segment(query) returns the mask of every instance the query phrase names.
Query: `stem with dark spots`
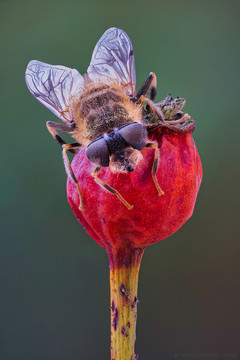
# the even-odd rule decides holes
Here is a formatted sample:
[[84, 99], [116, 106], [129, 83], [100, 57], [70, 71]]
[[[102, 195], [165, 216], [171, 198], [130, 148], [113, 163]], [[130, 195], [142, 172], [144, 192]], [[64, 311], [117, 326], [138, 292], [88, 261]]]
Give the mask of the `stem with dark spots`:
[[134, 249], [127, 248], [119, 250], [113, 252], [110, 250], [108, 252], [110, 263], [110, 280], [111, 302], [111, 360], [135, 360], [135, 349], [134, 351], [136, 336], [137, 306], [138, 300], [137, 296], [138, 278], [139, 270], [144, 249]]

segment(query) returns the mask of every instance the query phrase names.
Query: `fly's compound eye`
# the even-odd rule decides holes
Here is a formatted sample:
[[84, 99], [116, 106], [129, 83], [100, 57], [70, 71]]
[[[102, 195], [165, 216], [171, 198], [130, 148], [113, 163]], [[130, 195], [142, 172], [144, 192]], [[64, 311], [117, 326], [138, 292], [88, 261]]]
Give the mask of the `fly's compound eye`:
[[147, 139], [147, 128], [140, 123], [136, 122], [127, 125], [118, 129], [118, 131], [120, 134], [129, 145], [130, 146], [135, 149], [140, 150], [144, 147]]
[[109, 153], [107, 145], [104, 139], [103, 138], [99, 138], [101, 139], [96, 140], [88, 145], [86, 152], [88, 159], [92, 162], [100, 165], [103, 167], [108, 167], [109, 165]]

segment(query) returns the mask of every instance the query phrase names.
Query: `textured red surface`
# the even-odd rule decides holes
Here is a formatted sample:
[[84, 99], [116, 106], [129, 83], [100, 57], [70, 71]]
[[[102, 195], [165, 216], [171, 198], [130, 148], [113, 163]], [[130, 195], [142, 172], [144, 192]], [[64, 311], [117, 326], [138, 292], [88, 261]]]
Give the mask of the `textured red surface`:
[[142, 151], [143, 159], [133, 173], [122, 174], [112, 174], [109, 168], [103, 168], [98, 176], [109, 185], [118, 190], [121, 194], [134, 208], [130, 211], [122, 204], [118, 198], [97, 184], [91, 175], [96, 166], [87, 159], [85, 149], [80, 149], [73, 159], [72, 166], [74, 173], [78, 180], [82, 191], [85, 211], [81, 212], [78, 208], [79, 204], [79, 198], [76, 186], [69, 178], [67, 182], [67, 194], [69, 203], [78, 220], [90, 236], [109, 252], [110, 249], [118, 252], [127, 248], [143, 248], [166, 238], [178, 230], [192, 215], [202, 177], [202, 170], [200, 158], [193, 139], [191, 133], [179, 134], [167, 129], [159, 128], [152, 132], [151, 140], [157, 141], [160, 155], [160, 159], [157, 174], [158, 182], [165, 194], [160, 197], [158, 195], [151, 174], [154, 153], [153, 149], [146, 148]]

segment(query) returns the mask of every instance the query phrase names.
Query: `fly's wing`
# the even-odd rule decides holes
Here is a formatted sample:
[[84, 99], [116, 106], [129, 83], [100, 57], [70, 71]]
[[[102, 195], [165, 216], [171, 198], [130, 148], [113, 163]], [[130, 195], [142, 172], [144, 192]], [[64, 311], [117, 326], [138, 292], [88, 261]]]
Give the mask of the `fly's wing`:
[[26, 83], [29, 90], [37, 100], [38, 100], [64, 122], [68, 123], [73, 119], [69, 108], [70, 98], [76, 94], [82, 91], [84, 82], [83, 78], [77, 70], [57, 65], [50, 65], [39, 61], [33, 60], [28, 64], [25, 75]]
[[136, 83], [135, 62], [132, 44], [130, 39], [126, 33], [122, 30], [117, 28], [109, 28], [103, 35], [95, 46], [90, 64], [87, 71], [91, 80], [97, 82], [106, 80], [106, 77], [118, 81], [123, 87], [128, 95], [136, 96]]

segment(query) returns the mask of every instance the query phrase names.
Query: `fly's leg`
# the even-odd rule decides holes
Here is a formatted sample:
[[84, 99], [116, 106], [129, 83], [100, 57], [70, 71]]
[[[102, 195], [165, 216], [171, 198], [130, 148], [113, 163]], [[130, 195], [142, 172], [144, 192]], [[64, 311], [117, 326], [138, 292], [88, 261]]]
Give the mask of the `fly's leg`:
[[[63, 124], [51, 121], [48, 121], [46, 124], [48, 130], [55, 140], [62, 146], [67, 143], [57, 134], [57, 131], [63, 132], [67, 132], [68, 133], [73, 131], [73, 129], [72, 127], [67, 125], [68, 124]], [[76, 154], [76, 150], [74, 149], [70, 149], [69, 151], [74, 154]]]
[[154, 102], [151, 100], [142, 95], [139, 99], [139, 103], [141, 104], [145, 102], [147, 102], [147, 103], [152, 110], [154, 111], [162, 122], [166, 122], [164, 120], [164, 116], [162, 111], [159, 106], [158, 108], [157, 108]]
[[82, 196], [82, 192], [79, 185], [78, 181], [75, 176], [70, 163], [67, 155], [67, 151], [75, 150], [76, 149], [80, 147], [81, 145], [77, 143], [73, 143], [75, 144], [63, 144], [62, 146], [63, 150], [62, 152], [63, 156], [63, 160], [65, 168], [65, 170], [67, 174], [72, 180], [75, 184], [76, 184], [80, 200], [79, 210], [83, 211], [85, 210], [83, 204]]
[[[147, 107], [151, 108], [158, 116], [161, 121], [164, 122], [164, 117], [163, 113], [161, 109], [156, 107], [156, 106], [153, 102], [156, 96], [157, 90], [157, 79], [155, 73], [151, 72], [146, 80], [142, 86], [139, 90], [136, 96], [132, 98], [132, 102], [137, 102], [141, 104], [145, 102], [147, 102]], [[145, 96], [150, 89], [150, 98], [145, 97]]]
[[131, 210], [133, 207], [133, 205], [131, 205], [123, 198], [119, 192], [110, 186], [108, 185], [98, 177], [98, 175], [101, 169], [101, 167], [97, 167], [92, 174], [96, 182], [98, 183], [111, 193], [117, 196], [120, 201], [126, 206], [128, 210]]
[[157, 191], [158, 192], [158, 196], [162, 196], [164, 193], [164, 192], [161, 188], [159, 184], [156, 176], [156, 172], [158, 168], [158, 163], [159, 153], [158, 146], [154, 143], [146, 143], [145, 147], [149, 148], [153, 148], [155, 151], [154, 155], [154, 159], [152, 167], [152, 172], [151, 170], [153, 180]]
[[63, 124], [55, 122], [47, 122], [46, 125], [48, 130], [55, 139], [62, 147], [63, 160], [65, 168], [65, 170], [67, 174], [72, 180], [76, 185], [78, 190], [80, 201], [79, 210], [84, 211], [82, 196], [82, 193], [78, 182], [74, 174], [70, 163], [67, 155], [67, 151], [69, 151], [74, 154], [76, 154], [76, 149], [78, 149], [81, 145], [78, 143], [70, 144], [66, 144], [66, 142], [58, 135], [56, 131], [67, 132], [69, 132], [68, 133], [73, 131], [73, 127], [66, 125], [68, 124]]
[[139, 90], [137, 94], [135, 99], [138, 101], [142, 95], [146, 95], [150, 89], [150, 99], [153, 101], [155, 99], [157, 91], [157, 79], [155, 73], [153, 73], [151, 72], [146, 80], [142, 86]]

